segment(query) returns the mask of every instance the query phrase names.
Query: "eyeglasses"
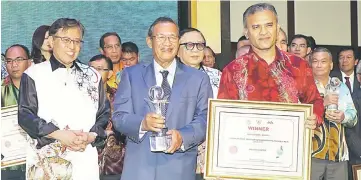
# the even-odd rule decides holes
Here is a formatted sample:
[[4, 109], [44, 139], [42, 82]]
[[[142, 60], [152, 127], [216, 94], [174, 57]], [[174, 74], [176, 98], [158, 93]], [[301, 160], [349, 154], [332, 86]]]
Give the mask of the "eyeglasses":
[[109, 69], [104, 69], [100, 67], [92, 67], [99, 72], [105, 71], [109, 71]]
[[174, 35], [168, 36], [162, 35], [158, 35], [156, 36], [152, 36], [157, 42], [164, 43], [167, 39], [171, 42], [173, 42], [171, 43], [177, 42], [179, 37]]
[[81, 40], [72, 39], [68, 37], [52, 36], [55, 38], [60, 38], [63, 43], [67, 45], [69, 45], [72, 41], [74, 45], [79, 46], [84, 42]]
[[26, 60], [30, 60], [29, 59], [21, 58], [23, 57], [19, 57], [14, 59], [8, 58], [6, 58], [5, 61], [7, 64], [11, 64], [15, 62], [18, 63]]
[[110, 45], [108, 44], [109, 45], [104, 45], [104, 49], [113, 49], [113, 48], [117, 49], [121, 47], [121, 45], [119, 44]]
[[199, 51], [204, 50], [204, 49], [206, 45], [206, 43], [198, 43], [188, 42], [186, 43], [182, 43], [179, 45], [183, 45], [185, 46], [187, 50], [193, 50], [195, 46], [196, 46]]

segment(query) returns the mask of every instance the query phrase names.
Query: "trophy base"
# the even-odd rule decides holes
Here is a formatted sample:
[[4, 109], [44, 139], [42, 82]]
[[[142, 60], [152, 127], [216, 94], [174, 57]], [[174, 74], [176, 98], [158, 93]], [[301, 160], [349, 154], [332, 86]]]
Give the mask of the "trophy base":
[[162, 131], [158, 133], [152, 133], [152, 135], [150, 137], [150, 148], [152, 152], [163, 152], [170, 148], [171, 142], [171, 135], [167, 135], [166, 132], [167, 132], [167, 128], [163, 129], [162, 130]]

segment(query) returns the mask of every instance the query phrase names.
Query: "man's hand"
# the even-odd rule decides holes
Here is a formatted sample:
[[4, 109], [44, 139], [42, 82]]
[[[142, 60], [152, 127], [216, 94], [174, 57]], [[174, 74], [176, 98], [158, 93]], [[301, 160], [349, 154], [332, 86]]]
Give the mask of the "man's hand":
[[323, 101], [324, 99], [324, 106], [327, 106], [333, 104], [338, 104], [338, 98], [339, 98], [337, 94], [328, 94], [324, 97]]
[[171, 154], [173, 153], [180, 148], [181, 148], [181, 146], [183, 142], [182, 136], [181, 135], [179, 131], [174, 129], [167, 131], [167, 135], [171, 135], [171, 143], [170, 148], [166, 150], [166, 153], [171, 153]]
[[317, 121], [317, 119], [315, 114], [312, 115], [308, 117], [307, 118], [305, 122], [305, 127], [312, 130], [316, 128], [317, 126], [316, 127]]
[[326, 115], [325, 117], [330, 121], [337, 122], [335, 123], [340, 123], [344, 120], [345, 116], [343, 111], [337, 110], [333, 110], [335, 111], [326, 111], [325, 115]]
[[81, 136], [76, 135], [82, 133], [82, 131], [80, 130], [75, 130], [77, 131], [71, 130], [58, 130], [48, 135], [48, 137], [58, 140], [63, 145], [67, 147], [69, 147], [70, 150], [75, 151], [81, 151], [83, 148], [82, 143], [83, 145], [84, 141]]
[[143, 131], [152, 131], [157, 132], [161, 131], [162, 128], [165, 128], [165, 121], [163, 117], [161, 115], [153, 113], [148, 113], [145, 117], [143, 121], [142, 120], [141, 129]]

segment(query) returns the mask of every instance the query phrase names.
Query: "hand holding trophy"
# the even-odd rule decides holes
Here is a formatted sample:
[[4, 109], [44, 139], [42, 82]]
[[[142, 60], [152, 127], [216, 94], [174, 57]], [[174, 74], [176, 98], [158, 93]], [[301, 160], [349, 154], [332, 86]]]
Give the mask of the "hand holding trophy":
[[[149, 98], [147, 101], [151, 109], [151, 111], [165, 118], [166, 114], [166, 110], [168, 101], [168, 97], [164, 95], [164, 91], [162, 87], [158, 86], [152, 86], [149, 90], [148, 94]], [[165, 126], [158, 132], [153, 131], [150, 137], [150, 143], [151, 151], [154, 152], [164, 152], [170, 147], [171, 141], [171, 135], [167, 135], [168, 128]]]

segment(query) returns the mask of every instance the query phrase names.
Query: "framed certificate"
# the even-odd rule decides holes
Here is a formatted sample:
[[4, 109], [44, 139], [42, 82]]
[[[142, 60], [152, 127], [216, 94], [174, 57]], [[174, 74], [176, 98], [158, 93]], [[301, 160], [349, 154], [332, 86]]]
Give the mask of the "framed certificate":
[[310, 180], [311, 143], [311, 131], [305, 128], [305, 119], [312, 114], [312, 105], [306, 104], [293, 104], [266, 102], [236, 101], [231, 100], [209, 100], [207, 138], [206, 161], [204, 179], [239, 179], [280, 180], [284, 179], [301, 180]]
[[10, 106], [1, 109], [1, 155], [2, 153], [1, 166], [2, 168], [21, 164], [25, 164], [26, 154], [26, 133], [18, 124], [18, 106]]
[[353, 179], [354, 180], [360, 180], [361, 178], [361, 164], [357, 165], [352, 165]]

